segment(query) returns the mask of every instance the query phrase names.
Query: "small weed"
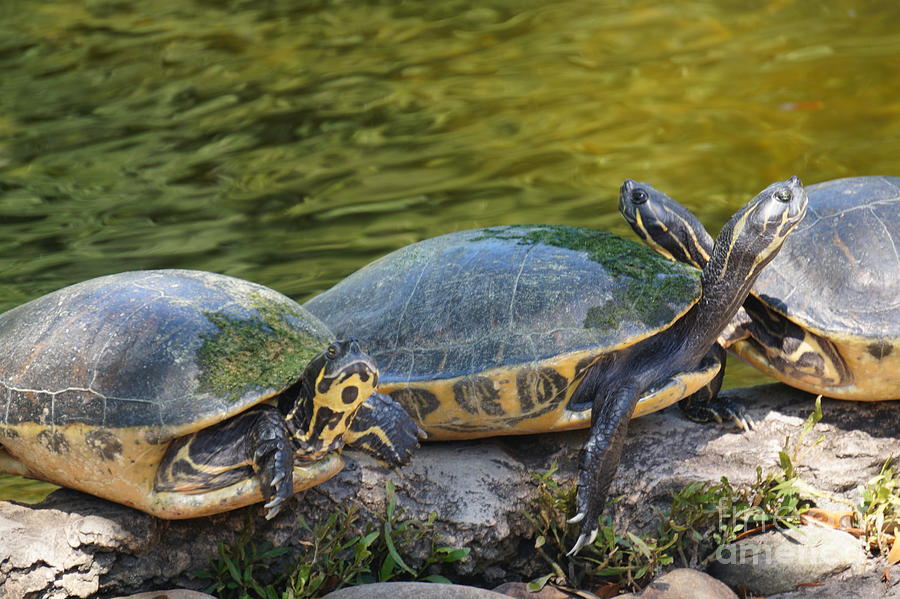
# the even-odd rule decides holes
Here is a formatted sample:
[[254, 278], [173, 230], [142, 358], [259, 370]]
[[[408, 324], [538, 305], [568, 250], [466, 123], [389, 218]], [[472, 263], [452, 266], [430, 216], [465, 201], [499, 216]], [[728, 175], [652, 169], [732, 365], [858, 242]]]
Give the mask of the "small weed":
[[[309, 599], [348, 585], [399, 579], [438, 582], [450, 582], [436, 571], [444, 564], [460, 561], [468, 555], [470, 549], [446, 547], [437, 540], [434, 530], [435, 514], [431, 513], [425, 521], [403, 518], [403, 509], [398, 507], [393, 485], [389, 480], [386, 486], [387, 502], [385, 514], [377, 526], [358, 535], [358, 511], [355, 506], [331, 514], [324, 521], [312, 526], [304, 520], [299, 523], [309, 534], [298, 551], [291, 548], [273, 548], [265, 544], [254, 544], [252, 523], [233, 545], [220, 544], [217, 557], [212, 560], [209, 569], [195, 574], [200, 578], [211, 581], [206, 591], [221, 599]], [[425, 559], [413, 565], [403, 555], [420, 543], [430, 543], [430, 551]], [[284, 568], [287, 558], [293, 566]], [[273, 576], [272, 571], [282, 572]]]
[[574, 558], [565, 558], [565, 552], [574, 542], [576, 533], [565, 521], [565, 515], [573, 510], [575, 487], [561, 485], [554, 480], [555, 464], [545, 473], [534, 475], [540, 488], [538, 509], [536, 514], [526, 514], [535, 530], [535, 549], [552, 571], [530, 583], [530, 590], [538, 590], [550, 581], [583, 589], [591, 583], [612, 582], [624, 588], [637, 589], [654, 577], [661, 568], [675, 563], [687, 567], [703, 567], [713, 559], [719, 549], [749, 532], [774, 527], [794, 527], [800, 523], [800, 515], [811, 505], [809, 488], [799, 477], [797, 469], [804, 455], [822, 440], [808, 441], [807, 437], [822, 415], [820, 401], [806, 420], [796, 440], [787, 439], [779, 457], [780, 470], [764, 473], [762, 467], [756, 467], [756, 481], [748, 486], [734, 486], [724, 476], [719, 483], [692, 482], [673, 495], [671, 505], [665, 513], [659, 512], [656, 532], [639, 536], [629, 531], [622, 532], [615, 529], [607, 515], [602, 518], [597, 539]]
[[200, 578], [212, 581], [205, 591], [221, 598], [245, 599], [249, 598], [278, 599], [271, 584], [264, 583], [260, 579], [277, 559], [290, 551], [288, 548], [274, 548], [267, 543], [256, 544], [252, 542], [253, 528], [252, 521], [249, 517], [242, 533], [232, 546], [227, 546], [220, 542], [218, 548], [218, 557], [210, 561], [210, 570], [194, 573]]
[[857, 521], [873, 549], [877, 549], [881, 554], [887, 556], [891, 551], [889, 544], [893, 543], [894, 551], [900, 551], [897, 547], [900, 539], [900, 472], [894, 473], [893, 455], [883, 465], [879, 474], [869, 480], [862, 491], [862, 502], [856, 510]]

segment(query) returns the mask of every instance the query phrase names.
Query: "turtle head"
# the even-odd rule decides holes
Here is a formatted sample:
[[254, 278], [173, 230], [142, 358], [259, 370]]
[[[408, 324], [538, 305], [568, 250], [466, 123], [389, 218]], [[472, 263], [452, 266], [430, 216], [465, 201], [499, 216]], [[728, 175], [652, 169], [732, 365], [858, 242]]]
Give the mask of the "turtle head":
[[808, 203], [807, 195], [800, 180], [796, 175], [787, 180], [771, 184], [750, 201], [745, 207], [733, 216], [720, 233], [714, 251], [727, 253], [727, 258], [725, 262], [726, 272], [728, 261], [753, 261], [744, 276], [755, 278], [759, 272], [778, 252], [788, 235], [799, 223], [805, 215]]
[[352, 339], [333, 343], [311, 361], [304, 372], [300, 395], [285, 417], [293, 434], [297, 454], [305, 459], [317, 459], [326, 453], [340, 448], [343, 443], [343, 437], [362, 403], [374, 392], [378, 382], [378, 369], [360, 341]]
[[807, 207], [807, 195], [799, 179], [795, 176], [787, 180], [769, 185], [731, 218], [722, 229], [717, 237], [709, 259], [701, 274], [702, 297], [700, 303], [708, 306], [704, 313], [717, 316], [709, 320], [707, 333], [714, 332], [717, 336], [737, 311], [761, 271], [777, 254], [789, 234], [804, 217]]
[[[326, 407], [335, 412], [354, 412], [359, 406], [374, 390], [377, 385], [378, 369], [359, 341], [351, 338], [351, 340], [333, 342], [320, 356], [317, 372], [309, 373], [315, 377], [315, 395], [313, 401], [315, 406]], [[316, 368], [312, 363], [309, 367]]]
[[650, 247], [662, 255], [674, 260], [694, 265], [700, 269], [706, 264], [713, 246], [713, 240], [700, 221], [685, 207], [647, 183], [627, 179], [620, 188], [619, 201], [619, 211], [638, 236]]

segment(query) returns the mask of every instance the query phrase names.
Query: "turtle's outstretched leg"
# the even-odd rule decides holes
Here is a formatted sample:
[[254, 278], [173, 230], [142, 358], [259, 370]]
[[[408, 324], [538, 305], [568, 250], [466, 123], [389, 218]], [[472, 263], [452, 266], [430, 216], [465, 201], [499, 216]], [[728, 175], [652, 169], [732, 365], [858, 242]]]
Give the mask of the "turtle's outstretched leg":
[[576, 499], [577, 513], [568, 523], [580, 523], [580, 534], [575, 544], [567, 555], [572, 556], [578, 553], [582, 547], [593, 542], [598, 532], [598, 518], [604, 509], [608, 490], [619, 463], [629, 422], [638, 398], [637, 393], [630, 387], [625, 387], [595, 400], [592, 412], [592, 420], [590, 436], [583, 448], [579, 462], [578, 485]]
[[410, 417], [401, 405], [390, 396], [379, 393], [372, 393], [360, 407], [344, 437], [345, 443], [352, 448], [366, 452], [378, 460], [392, 467], [404, 465], [418, 446], [420, 440], [424, 440], [426, 435]]
[[687, 418], [695, 422], [706, 423], [714, 421], [718, 423], [733, 422], [743, 430], [751, 430], [753, 423], [746, 416], [744, 406], [739, 402], [719, 395], [725, 371], [726, 357], [726, 352], [720, 345], [716, 343], [704, 359], [704, 365], [718, 365], [719, 369], [717, 374], [702, 388], [679, 402], [679, 407]]
[[161, 462], [156, 475], [155, 491], [195, 494], [231, 486], [248, 479], [258, 479], [258, 490], [266, 501], [267, 520], [277, 515], [283, 504], [294, 493], [293, 466], [293, 453], [288, 429], [281, 414], [274, 406], [259, 405], [223, 422], [174, 441]]

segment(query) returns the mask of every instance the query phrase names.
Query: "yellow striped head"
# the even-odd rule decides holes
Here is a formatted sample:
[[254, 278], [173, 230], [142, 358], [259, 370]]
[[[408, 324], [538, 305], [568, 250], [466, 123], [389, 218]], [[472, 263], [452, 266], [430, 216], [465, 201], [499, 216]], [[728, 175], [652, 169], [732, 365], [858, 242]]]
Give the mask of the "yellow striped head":
[[378, 369], [359, 341], [353, 339], [345, 341], [336, 341], [317, 359], [320, 367], [315, 377], [313, 409], [326, 408], [333, 413], [355, 412], [362, 402], [374, 392], [378, 381]]
[[762, 268], [774, 257], [789, 234], [804, 217], [807, 209], [808, 199], [799, 177], [793, 176], [788, 180], [771, 184], [755, 197], [726, 224], [716, 241], [715, 252], [726, 252], [722, 270], [726, 272], [735, 267], [746, 276], [755, 277]]
[[649, 184], [627, 179], [620, 188], [619, 203], [620, 213], [647, 245], [662, 255], [677, 261], [691, 264], [701, 269], [706, 263], [713, 246], [713, 239], [694, 215], [683, 206]]

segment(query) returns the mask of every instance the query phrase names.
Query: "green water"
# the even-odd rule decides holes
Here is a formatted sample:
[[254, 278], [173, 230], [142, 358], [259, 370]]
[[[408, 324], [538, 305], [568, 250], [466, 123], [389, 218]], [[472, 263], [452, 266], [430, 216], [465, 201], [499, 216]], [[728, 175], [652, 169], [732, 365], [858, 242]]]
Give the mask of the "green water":
[[[387, 251], [427, 237], [466, 228], [519, 223], [566, 223], [602, 228], [633, 238], [616, 211], [616, 190], [625, 177], [649, 181], [690, 205], [713, 231], [765, 184], [797, 172], [807, 183], [848, 175], [897, 173], [900, 138], [900, 4], [892, 1], [651, 2], [502, 0], [422, 2], [187, 1], [183, 0], [59, 2], [20, 0], [0, 4], [0, 310], [89, 277], [130, 269], [182, 267], [215, 271], [251, 279], [303, 300]], [[730, 370], [728, 386], [765, 380], [746, 366]], [[24, 497], [18, 480], [0, 483], [0, 496]]]

